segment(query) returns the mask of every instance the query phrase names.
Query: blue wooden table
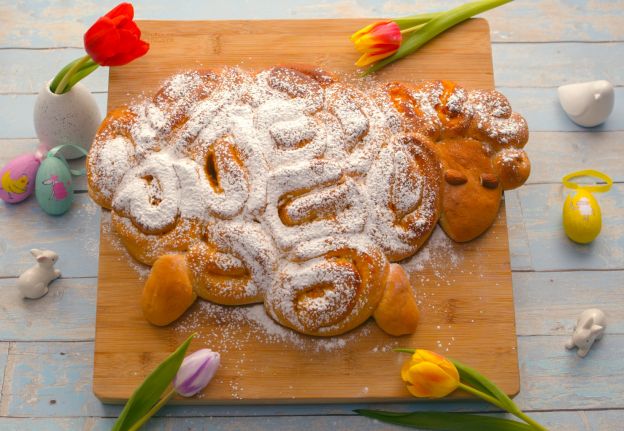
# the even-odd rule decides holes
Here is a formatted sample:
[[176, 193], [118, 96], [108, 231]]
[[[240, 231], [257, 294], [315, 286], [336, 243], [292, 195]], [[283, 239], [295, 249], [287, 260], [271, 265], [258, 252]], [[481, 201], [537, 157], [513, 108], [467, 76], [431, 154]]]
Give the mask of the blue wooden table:
[[[505, 193], [513, 273], [521, 383], [518, 405], [552, 430], [624, 430], [624, 149], [624, 0], [520, 0], [483, 15], [490, 21], [497, 88], [508, 96], [515, 110], [526, 116], [532, 133], [527, 149], [534, 167], [528, 183], [519, 190]], [[78, 181], [74, 207], [63, 217], [46, 216], [32, 198], [19, 205], [0, 205], [0, 430], [107, 430], [121, 407], [100, 404], [91, 390], [97, 271], [99, 210], [86, 194], [84, 180]], [[36, 146], [31, 114], [37, 90], [67, 62], [82, 55], [82, 34], [97, 17], [114, 6], [116, 1], [70, 0], [56, 2], [48, 0], [0, 1], [0, 165]], [[462, 0], [427, 2], [384, 0], [302, 0], [262, 2], [235, 0], [225, 2], [147, 0], [134, 2], [138, 19], [234, 19], [396, 16], [457, 6]], [[169, 406], [147, 425], [148, 430], [197, 430], [396, 429], [353, 414], [354, 405], [244, 406], [235, 405], [199, 407]], [[606, 172], [616, 181], [612, 191], [599, 197], [604, 216], [602, 234], [592, 245], [582, 246], [569, 242], [561, 229], [561, 209], [565, 193], [559, 179], [569, 171], [591, 167]], [[555, 88], [561, 84], [605, 78], [616, 86], [616, 109], [605, 125], [585, 130], [571, 123], [559, 107]], [[34, 263], [29, 248], [51, 248], [59, 252], [63, 278], [53, 283], [49, 295], [38, 301], [20, 300], [15, 284], [17, 275]], [[563, 347], [580, 311], [590, 307], [600, 307], [608, 314], [608, 333], [583, 360]], [[492, 411], [488, 405], [474, 401], [382, 406], [402, 410]], [[84, 81], [105, 111], [108, 71], [103, 67]]]

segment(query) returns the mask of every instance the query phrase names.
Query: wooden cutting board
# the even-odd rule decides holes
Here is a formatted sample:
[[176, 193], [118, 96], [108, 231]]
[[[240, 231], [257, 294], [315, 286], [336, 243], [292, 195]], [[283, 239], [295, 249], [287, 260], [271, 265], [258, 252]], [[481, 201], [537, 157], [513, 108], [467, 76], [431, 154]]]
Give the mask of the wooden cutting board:
[[[180, 322], [164, 329], [151, 326], [142, 317], [139, 302], [146, 269], [133, 262], [111, 233], [106, 210], [102, 216], [95, 350], [94, 393], [105, 402], [118, 402], [127, 399], [148, 373], [191, 333], [198, 332], [190, 350], [206, 347], [222, 352], [222, 365], [213, 381], [198, 398], [181, 401], [188, 403], [344, 402], [412, 400], [399, 378], [399, 368], [408, 355], [392, 352], [394, 347], [414, 347], [430, 349], [453, 357], [480, 370], [513, 396], [519, 391], [519, 384], [514, 313], [506, 220], [503, 205], [496, 223], [481, 238], [466, 244], [454, 244], [438, 229], [420, 252], [404, 264], [418, 293], [421, 310], [421, 323], [415, 335], [396, 338], [386, 335], [371, 321], [344, 336], [323, 339], [303, 336], [271, 323], [259, 305], [248, 307], [221, 307], [198, 301]], [[283, 63], [305, 63], [319, 65], [335, 71], [353, 72], [356, 55], [348, 38], [352, 32], [369, 23], [368, 19], [344, 20], [252, 21], [144, 21], [139, 23], [144, 37], [151, 45], [148, 55], [126, 66], [110, 68], [108, 108], [118, 106], [143, 93], [152, 95], [164, 78], [186, 69], [236, 65], [248, 68], [258, 68]], [[474, 19], [460, 25], [441, 36], [415, 54], [377, 74], [383, 80], [447, 79], [456, 81], [468, 88], [494, 88], [489, 30], [486, 20]]]

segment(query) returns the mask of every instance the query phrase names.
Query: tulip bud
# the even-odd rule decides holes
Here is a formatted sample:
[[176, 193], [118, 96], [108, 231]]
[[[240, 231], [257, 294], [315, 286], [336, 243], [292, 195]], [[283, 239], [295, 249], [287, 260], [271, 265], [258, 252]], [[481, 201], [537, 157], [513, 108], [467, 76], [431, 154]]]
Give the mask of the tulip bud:
[[201, 349], [186, 357], [183, 361], [173, 381], [173, 386], [177, 393], [185, 397], [190, 397], [196, 394], [200, 391], [210, 382], [214, 375], [220, 364], [220, 354], [209, 349]]
[[458, 386], [460, 382], [459, 374], [457, 369], [453, 363], [444, 357], [432, 351], [417, 349], [409, 360], [406, 361], [401, 370], [401, 377], [407, 383], [407, 388], [411, 394], [417, 397], [438, 398], [444, 397], [455, 390]]
[[363, 54], [355, 64], [359, 67], [365, 66], [378, 61], [395, 53], [401, 45], [402, 39], [401, 31], [398, 25], [393, 21], [380, 21], [367, 26], [356, 32], [351, 36], [351, 40], [354, 44], [357, 51]]

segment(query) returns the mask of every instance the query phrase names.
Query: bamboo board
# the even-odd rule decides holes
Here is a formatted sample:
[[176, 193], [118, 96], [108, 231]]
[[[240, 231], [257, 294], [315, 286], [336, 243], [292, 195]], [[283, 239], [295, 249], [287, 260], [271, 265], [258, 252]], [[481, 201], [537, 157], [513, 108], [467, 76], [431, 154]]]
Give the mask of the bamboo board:
[[[217, 317], [206, 312], [207, 303], [196, 302], [180, 323], [164, 328], [153, 327], [143, 320], [139, 304], [143, 282], [135, 265], [111, 234], [104, 213], [101, 233], [93, 392], [105, 402], [119, 402], [127, 399], [148, 373], [193, 331], [199, 333], [190, 350], [206, 347], [222, 352], [222, 365], [212, 383], [197, 398], [181, 400], [185, 403], [302, 403], [412, 400], [399, 378], [400, 365], [408, 356], [391, 351], [395, 347], [416, 347], [434, 350], [469, 364], [490, 377], [511, 396], [519, 392], [519, 381], [509, 252], [505, 212], [503, 204], [497, 221], [483, 237], [466, 244], [453, 244], [438, 229], [420, 252], [405, 264], [421, 304], [421, 323], [415, 335], [396, 338], [386, 335], [371, 321], [350, 333], [330, 339], [306, 337], [270, 324], [259, 315], [260, 307], [210, 308]], [[167, 76], [186, 69], [236, 65], [253, 69], [284, 63], [316, 64], [335, 71], [353, 72], [353, 64], [357, 57], [348, 39], [351, 32], [367, 24], [370, 20], [342, 20], [260, 21], [142, 21], [143, 38], [151, 43], [150, 54], [126, 66], [110, 69], [108, 109], [144, 94], [152, 94]], [[469, 88], [494, 88], [489, 30], [486, 20], [474, 19], [454, 28], [403, 61], [387, 68], [378, 75], [381, 80], [451, 79]]]

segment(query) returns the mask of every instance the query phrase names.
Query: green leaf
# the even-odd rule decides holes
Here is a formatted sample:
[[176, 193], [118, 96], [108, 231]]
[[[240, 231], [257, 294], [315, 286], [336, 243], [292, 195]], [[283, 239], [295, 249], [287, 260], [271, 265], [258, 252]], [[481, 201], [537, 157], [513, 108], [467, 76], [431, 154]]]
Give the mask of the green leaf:
[[455, 365], [460, 375], [460, 380], [464, 383], [480, 391], [497, 399], [496, 395], [489, 390], [477, 379], [467, 372], [465, 370], [462, 366], [458, 366], [459, 362], [450, 359]]
[[174, 352], [159, 365], [145, 380], [135, 391], [126, 404], [118, 419], [115, 423], [111, 431], [126, 431], [139, 420], [156, 404], [175, 376], [182, 363], [187, 349], [194, 335], [193, 334]]
[[535, 431], [533, 427], [523, 423], [507, 419], [489, 416], [462, 413], [432, 412], [399, 413], [373, 410], [360, 409], [354, 411], [358, 414], [384, 422], [414, 428], [447, 431]]
[[513, 401], [489, 379], [477, 371], [455, 360], [449, 358], [454, 364], [458, 370], [460, 375], [460, 379], [479, 390], [494, 397], [510, 412], [516, 412], [520, 411], [519, 409]]

